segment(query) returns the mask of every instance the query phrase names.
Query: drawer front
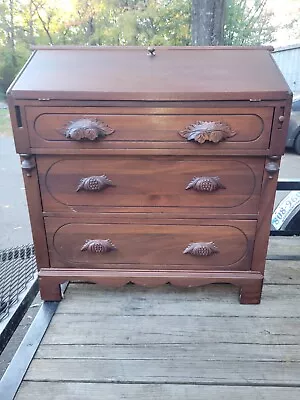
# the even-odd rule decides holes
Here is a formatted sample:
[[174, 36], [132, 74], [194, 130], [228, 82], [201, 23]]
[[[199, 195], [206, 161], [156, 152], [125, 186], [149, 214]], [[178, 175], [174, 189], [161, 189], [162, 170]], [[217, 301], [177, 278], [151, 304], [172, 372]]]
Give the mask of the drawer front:
[[176, 212], [179, 206], [185, 212], [187, 217], [193, 217], [194, 212], [201, 211], [203, 215], [207, 213], [219, 214], [244, 213], [253, 214], [257, 213], [264, 165], [264, 158], [236, 158], [232, 159], [224, 157], [213, 158], [205, 157], [198, 158], [152, 157], [80, 157], [69, 157], [65, 159], [57, 157], [38, 156], [37, 163], [44, 211], [122, 211], [126, 212], [145, 211], [153, 211]]
[[188, 224], [183, 220], [165, 222], [161, 224], [157, 221], [151, 223], [143, 220], [122, 223], [117, 221], [113, 223], [81, 218], [72, 219], [56, 218], [45, 218], [51, 266], [55, 268], [104, 268], [157, 269], [166, 270], [170, 269], [241, 270], [248, 270], [250, 266], [255, 231], [256, 221], [233, 221], [201, 220]]
[[[228, 149], [265, 149], [269, 148], [269, 142], [273, 113], [273, 107], [251, 108], [169, 108], [121, 108], [112, 107], [108, 108], [86, 107], [26, 107], [26, 114], [30, 138], [31, 147], [56, 147], [62, 149], [146, 148], [199, 149], [205, 149], [209, 150], [221, 148]], [[201, 125], [200, 129], [206, 138], [203, 143], [185, 138], [183, 132], [199, 128], [198, 122], [202, 123], [213, 122], [222, 124]], [[218, 139], [213, 139], [206, 133], [216, 130], [221, 133], [222, 137]], [[196, 124], [196, 128], [191, 128], [192, 124]], [[212, 141], [221, 140], [218, 144]], [[95, 141], [95, 135], [100, 137]]]

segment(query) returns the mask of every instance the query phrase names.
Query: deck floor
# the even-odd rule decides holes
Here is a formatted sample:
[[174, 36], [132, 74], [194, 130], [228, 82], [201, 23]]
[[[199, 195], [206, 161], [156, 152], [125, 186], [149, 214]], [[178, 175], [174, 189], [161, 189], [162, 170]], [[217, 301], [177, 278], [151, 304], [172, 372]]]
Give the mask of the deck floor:
[[[300, 400], [300, 261], [267, 261], [267, 270], [261, 305], [240, 305], [238, 301], [238, 290], [230, 285], [212, 285], [202, 288], [182, 289], [166, 286], [153, 289], [146, 289], [130, 285], [120, 289], [104, 289], [94, 285], [80, 284], [69, 284], [65, 298], [60, 304], [16, 395], [16, 400], [100, 400], [154, 400], [159, 399], [222, 400]], [[270, 254], [287, 251], [287, 239], [280, 238], [280, 250], [278, 238], [271, 241]]]

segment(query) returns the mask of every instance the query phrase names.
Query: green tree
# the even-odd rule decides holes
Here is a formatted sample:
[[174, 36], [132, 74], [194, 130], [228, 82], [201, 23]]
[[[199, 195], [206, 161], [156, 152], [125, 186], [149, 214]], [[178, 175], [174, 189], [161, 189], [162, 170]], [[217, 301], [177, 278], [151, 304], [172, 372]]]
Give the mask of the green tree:
[[21, 4], [16, 0], [2, 0], [0, 3], [0, 86], [6, 89], [15, 76], [18, 71], [25, 61], [28, 56], [28, 52], [24, 43], [24, 32], [22, 28], [21, 9]]
[[[59, 0], [15, 0], [0, 0], [0, 84], [6, 89], [30, 53], [31, 44], [42, 45], [58, 45], [62, 44], [95, 45], [170, 45], [213, 44], [224, 43], [228, 45], [245, 45], [270, 43], [273, 38], [274, 27], [270, 25], [270, 15], [266, 6], [267, 0], [254, 0], [250, 2], [246, 0], [72, 0], [71, 7], [67, 8], [64, 2]], [[196, 34], [193, 30], [199, 16], [200, 27]], [[209, 17], [205, 23], [202, 15], [206, 11], [210, 12]], [[195, 4], [206, 6], [198, 9], [195, 15]], [[225, 3], [225, 13], [222, 12]], [[205, 42], [200, 42], [201, 36]]]
[[274, 39], [274, 33], [276, 29], [270, 22], [272, 14], [267, 8], [267, 0], [254, 0], [251, 7], [246, 0], [227, 0], [227, 4], [226, 11], [224, 29], [224, 45], [235, 45], [239, 46], [250, 45], [258, 45], [267, 43], [271, 43]]
[[288, 37], [294, 41], [299, 41], [300, 39], [300, 7], [299, 0], [289, 0], [292, 2], [294, 11], [292, 15], [289, 16], [289, 23], [283, 25], [283, 29], [284, 27], [288, 32]]

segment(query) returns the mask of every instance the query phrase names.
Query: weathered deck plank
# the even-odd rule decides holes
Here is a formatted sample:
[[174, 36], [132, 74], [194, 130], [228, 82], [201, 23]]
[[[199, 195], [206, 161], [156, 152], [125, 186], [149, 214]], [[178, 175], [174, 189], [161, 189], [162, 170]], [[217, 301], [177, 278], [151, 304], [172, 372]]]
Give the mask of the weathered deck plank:
[[243, 399], [260, 400], [299, 400], [300, 396], [300, 388], [266, 387], [236, 386], [219, 386], [189, 385], [159, 384], [112, 384], [69, 382], [24, 382], [16, 400], [31, 400], [35, 399], [52, 400], [97, 400], [101, 399], [106, 400], [160, 400], [164, 399], [181, 400], [239, 400]]
[[286, 256], [288, 257], [300, 254], [300, 236], [296, 236], [294, 237], [271, 237], [269, 241], [268, 252], [267, 257], [272, 257], [275, 255]]
[[[225, 360], [219, 361], [201, 361], [193, 357], [188, 360], [180, 357], [177, 359], [171, 356], [171, 358], [162, 360], [133, 360], [129, 359], [119, 360], [81, 359], [79, 363], [76, 359], [34, 359], [25, 380], [34, 381], [58, 381], [67, 382], [72, 381], [110, 383], [166, 383], [189, 384], [245, 385], [282, 386], [294, 386], [300, 384], [300, 370], [299, 363], [293, 362], [274, 362], [232, 361]], [[45, 372], [47, 372], [47, 376], [45, 380]]]
[[144, 315], [134, 316], [129, 315], [103, 316], [89, 314], [85, 315], [81, 314], [62, 314], [54, 316], [50, 326], [43, 340], [45, 344], [136, 344], [159, 343], [197, 343], [201, 345], [208, 343], [239, 343], [282, 344], [299, 344], [300, 318], [266, 318], [230, 317], [209, 317], [169, 315], [151, 316]]
[[[282, 261], [274, 261], [268, 260], [266, 263], [265, 279], [265, 284], [269, 284], [288, 285], [300, 284], [300, 274], [299, 269], [300, 261], [288, 261], [290, 260]], [[299, 242], [298, 251], [298, 255], [300, 255], [300, 244]]]
[[165, 398], [195, 400], [240, 400], [281, 400], [285, 398], [296, 400], [300, 399], [300, 261], [268, 261], [266, 278], [261, 305], [243, 305], [238, 304], [237, 289], [229, 285], [212, 285], [201, 288], [182, 289], [167, 286], [151, 289], [129, 286], [119, 289], [105, 289], [90, 284], [73, 284], [68, 287], [65, 300], [61, 302], [19, 390], [15, 400], [26, 400], [34, 398], [41, 400], [75, 400], [79, 399], [132, 400], [153, 400]]
[[40, 346], [36, 354], [35, 359], [98, 359], [133, 360], [137, 359], [152, 360], [163, 360], [173, 358], [177, 359], [180, 358], [188, 360], [194, 357], [198, 360], [206, 361], [235, 361], [256, 361], [260, 362], [273, 361], [278, 361], [291, 362], [300, 361], [300, 345], [268, 345], [248, 343], [205, 343], [205, 347], [198, 344], [162, 344], [156, 343], [154, 344], [115, 345], [56, 345], [50, 345], [44, 344]]
[[78, 303], [85, 309], [85, 314], [102, 315], [121, 315], [133, 316], [146, 315], [150, 316], [160, 315], [165, 316], [170, 315], [224, 317], [278, 317], [282, 318], [291, 317], [300, 317], [300, 307], [295, 306], [300, 302], [300, 285], [266, 285], [263, 290], [262, 301], [260, 305], [250, 305], [244, 306], [239, 304], [237, 289], [230, 285], [212, 285], [201, 288], [193, 288], [186, 290], [169, 286], [148, 289], [135, 287], [127, 287], [117, 290], [102, 289], [95, 285], [87, 285], [86, 291], [82, 285], [72, 285], [66, 294], [66, 301], [61, 304], [56, 313], [55, 321], [59, 314], [74, 314], [81, 313]]

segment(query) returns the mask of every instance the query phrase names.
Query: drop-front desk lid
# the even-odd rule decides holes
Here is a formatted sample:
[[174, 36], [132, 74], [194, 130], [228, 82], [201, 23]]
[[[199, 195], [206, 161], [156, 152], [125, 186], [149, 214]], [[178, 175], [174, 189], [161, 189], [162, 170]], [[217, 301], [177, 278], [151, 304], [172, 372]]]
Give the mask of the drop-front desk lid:
[[148, 55], [147, 47], [54, 47], [37, 48], [30, 59], [8, 91], [16, 99], [101, 100], [196, 101], [209, 100], [276, 100], [290, 98], [290, 90], [274, 61], [269, 48], [249, 47], [157, 47], [154, 55]]

